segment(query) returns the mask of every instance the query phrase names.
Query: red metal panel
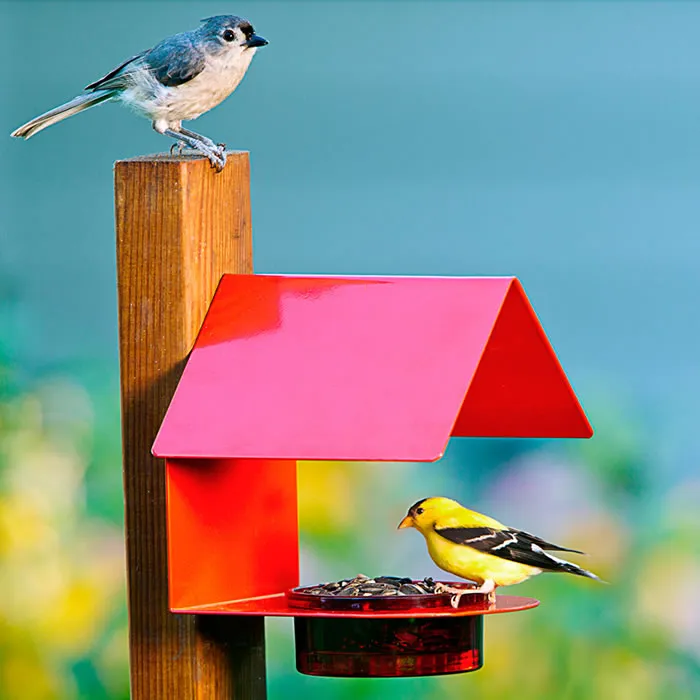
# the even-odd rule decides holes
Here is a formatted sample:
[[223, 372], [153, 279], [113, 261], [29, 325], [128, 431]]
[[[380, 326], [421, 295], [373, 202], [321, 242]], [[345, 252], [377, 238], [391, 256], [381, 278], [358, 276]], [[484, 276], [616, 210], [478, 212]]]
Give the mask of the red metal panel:
[[452, 432], [452, 436], [513, 437], [592, 437], [593, 431], [539, 322], [519, 282], [515, 279], [508, 292]]
[[[490, 364], [480, 377], [477, 368], [514, 278], [346, 278], [227, 275], [223, 278], [153, 449], [158, 456], [415, 461], [433, 461], [441, 456], [458, 415], [458, 436], [546, 436], [551, 429], [556, 436], [587, 437], [591, 431], [534, 314], [515, 310], [498, 327], [498, 345], [519, 348], [509, 354], [496, 349], [485, 354]], [[522, 291], [519, 286], [509, 296], [508, 307], [515, 306]], [[476, 372], [476, 398], [464, 397]], [[483, 406], [489, 419], [479, 413]]]
[[[156, 455], [190, 457], [195, 456], [300, 459], [431, 461], [441, 456], [472, 377], [511, 280], [507, 278], [462, 279], [458, 278], [304, 278], [230, 275], [223, 278], [154, 447]], [[250, 315], [257, 315], [261, 298], [275, 298], [280, 313], [265, 329], [251, 331]]]
[[170, 606], [174, 609], [273, 594], [297, 585], [299, 575], [296, 464], [292, 461], [252, 460], [171, 460], [167, 460], [167, 494], [169, 589]]

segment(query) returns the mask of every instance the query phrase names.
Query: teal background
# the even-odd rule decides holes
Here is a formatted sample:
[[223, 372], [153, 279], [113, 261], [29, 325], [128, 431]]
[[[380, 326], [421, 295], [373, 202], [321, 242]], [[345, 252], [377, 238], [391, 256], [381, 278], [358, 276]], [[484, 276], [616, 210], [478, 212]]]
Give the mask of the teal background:
[[597, 588], [587, 581], [539, 577], [512, 592], [543, 598], [543, 608], [486, 624], [486, 669], [464, 677], [413, 681], [331, 682], [294, 675], [288, 623], [270, 624], [270, 697], [306, 692], [313, 697], [431, 697], [686, 698], [700, 697], [700, 527], [698, 474], [700, 238], [700, 3], [692, 2], [71, 2], [0, 1], [0, 65], [4, 66], [0, 104], [0, 359], [0, 566], [10, 573], [0, 591], [7, 601], [45, 574], [36, 561], [61, 571], [66, 618], [22, 617], [10, 603], [0, 604], [0, 697], [45, 698], [126, 697], [125, 619], [122, 563], [112, 166], [117, 159], [166, 150], [171, 145], [143, 120], [112, 104], [93, 109], [22, 142], [8, 138], [14, 127], [64, 101], [129, 56], [209, 15], [234, 12], [250, 19], [271, 45], [259, 51], [244, 82], [230, 99], [190, 127], [251, 154], [256, 271], [278, 272], [519, 276], [597, 431], [589, 442], [455, 441], [442, 463], [420, 466], [326, 465], [301, 469], [306, 580], [366, 573], [436, 574], [416, 533], [392, 532], [406, 508], [421, 496], [450, 494], [511, 524], [592, 552], [586, 563], [613, 584]]

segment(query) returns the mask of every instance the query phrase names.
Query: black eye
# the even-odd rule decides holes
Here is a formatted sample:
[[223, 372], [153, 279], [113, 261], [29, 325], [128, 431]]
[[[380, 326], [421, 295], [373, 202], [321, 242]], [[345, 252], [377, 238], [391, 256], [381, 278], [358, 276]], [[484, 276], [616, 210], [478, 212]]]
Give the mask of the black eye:
[[226, 29], [223, 33], [223, 37], [225, 41], [230, 42], [234, 40], [235, 38], [235, 32], [231, 29]]
[[423, 513], [424, 511], [425, 510], [421, 507], [420, 507], [416, 509], [416, 514], [419, 515]]

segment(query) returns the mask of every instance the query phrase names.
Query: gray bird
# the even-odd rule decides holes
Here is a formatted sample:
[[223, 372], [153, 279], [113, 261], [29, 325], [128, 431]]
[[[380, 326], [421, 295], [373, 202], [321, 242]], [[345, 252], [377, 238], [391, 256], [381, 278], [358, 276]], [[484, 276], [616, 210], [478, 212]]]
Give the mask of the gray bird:
[[175, 139], [182, 145], [203, 153], [217, 170], [223, 169], [226, 161], [225, 146], [181, 126], [182, 121], [194, 119], [216, 106], [232, 93], [241, 81], [258, 47], [264, 46], [269, 42], [256, 34], [249, 21], [233, 15], [221, 15], [204, 19], [198, 29], [178, 34], [164, 40], [151, 49], [132, 57], [100, 79], [87, 86], [84, 94], [33, 119], [13, 132], [12, 136], [28, 139], [46, 127], [106, 101], [119, 101], [151, 120], [155, 131]]

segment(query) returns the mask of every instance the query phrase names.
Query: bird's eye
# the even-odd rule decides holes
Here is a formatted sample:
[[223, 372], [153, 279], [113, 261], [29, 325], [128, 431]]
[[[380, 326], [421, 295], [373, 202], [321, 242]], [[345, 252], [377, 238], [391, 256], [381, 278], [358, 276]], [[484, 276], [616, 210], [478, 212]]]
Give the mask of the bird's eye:
[[235, 38], [235, 32], [231, 29], [226, 29], [223, 33], [223, 37], [225, 41], [230, 42], [232, 42]]
[[420, 506], [417, 510], [416, 508], [416, 514], [419, 515], [423, 513], [424, 511], [425, 510], [421, 507]]

